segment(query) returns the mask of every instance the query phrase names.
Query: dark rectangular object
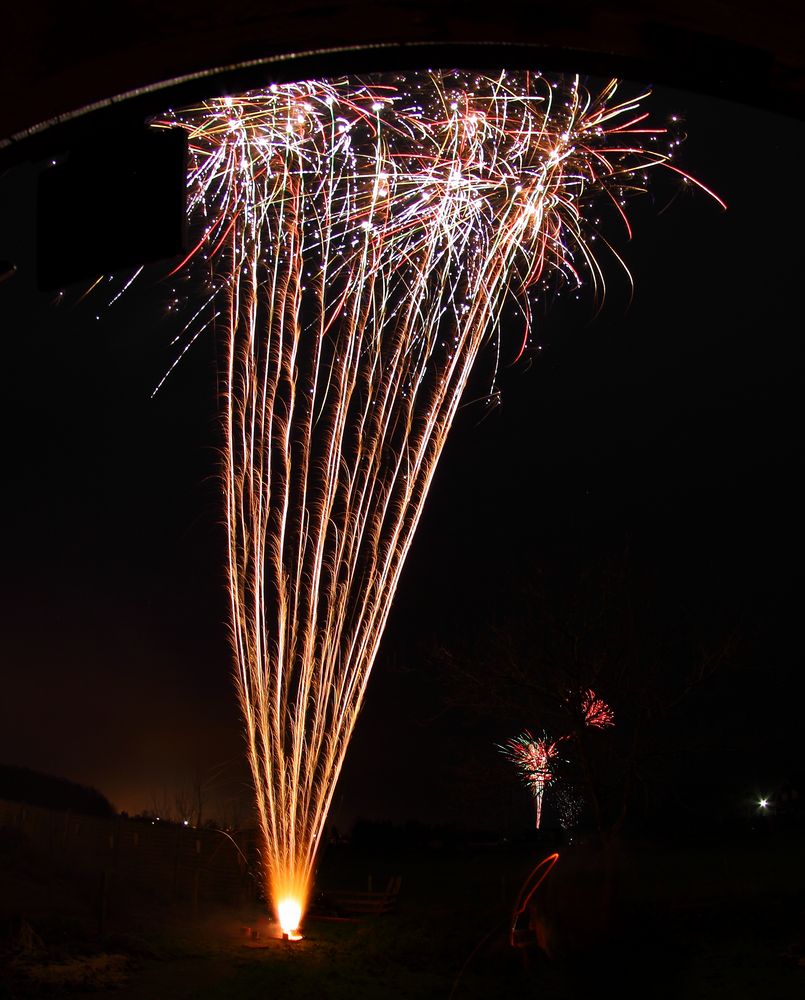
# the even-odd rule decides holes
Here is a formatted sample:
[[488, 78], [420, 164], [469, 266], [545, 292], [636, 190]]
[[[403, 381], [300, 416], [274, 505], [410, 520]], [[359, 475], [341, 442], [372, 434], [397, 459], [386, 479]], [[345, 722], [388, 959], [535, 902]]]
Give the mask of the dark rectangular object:
[[39, 178], [37, 208], [37, 281], [39, 288], [49, 290], [178, 255], [186, 246], [186, 188], [187, 146], [186, 133], [180, 129], [159, 129], [140, 125], [105, 133], [72, 147], [64, 161], [43, 171]]

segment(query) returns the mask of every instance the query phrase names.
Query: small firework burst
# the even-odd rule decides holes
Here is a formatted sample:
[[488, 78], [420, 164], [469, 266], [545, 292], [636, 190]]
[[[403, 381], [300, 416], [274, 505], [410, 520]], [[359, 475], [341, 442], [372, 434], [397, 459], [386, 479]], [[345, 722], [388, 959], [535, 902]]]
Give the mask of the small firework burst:
[[531, 790], [534, 796], [536, 811], [535, 825], [538, 830], [541, 823], [542, 805], [545, 788], [555, 778], [555, 765], [551, 763], [558, 758], [558, 749], [557, 742], [552, 740], [544, 733], [539, 737], [535, 737], [526, 729], [518, 736], [510, 740], [500, 748], [517, 766], [525, 783]]
[[581, 706], [584, 723], [587, 727], [602, 728], [614, 726], [614, 712], [604, 700], [597, 696], [593, 689], [589, 688], [583, 692]]

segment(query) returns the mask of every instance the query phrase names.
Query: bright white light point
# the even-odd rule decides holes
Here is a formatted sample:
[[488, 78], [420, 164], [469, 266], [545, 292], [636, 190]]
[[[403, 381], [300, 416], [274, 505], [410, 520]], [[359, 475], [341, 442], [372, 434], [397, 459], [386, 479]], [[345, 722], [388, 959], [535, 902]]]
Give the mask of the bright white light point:
[[382, 102], [374, 102], [372, 105], [372, 109], [375, 111], [379, 111], [383, 109], [383, 105], [384, 106]]
[[759, 807], [762, 809], [766, 809], [768, 806], [768, 799], [766, 798], [761, 798], [759, 801]]
[[286, 898], [279, 902], [277, 908], [278, 917], [283, 934], [289, 935], [297, 931], [300, 923], [302, 910], [299, 902], [292, 898]]
[[228, 107], [232, 105], [233, 102], [231, 97], [230, 96], [226, 96], [225, 98], [224, 96], [224, 105]]
[[451, 102], [450, 105], [451, 110], [457, 110], [458, 106], [457, 102]]

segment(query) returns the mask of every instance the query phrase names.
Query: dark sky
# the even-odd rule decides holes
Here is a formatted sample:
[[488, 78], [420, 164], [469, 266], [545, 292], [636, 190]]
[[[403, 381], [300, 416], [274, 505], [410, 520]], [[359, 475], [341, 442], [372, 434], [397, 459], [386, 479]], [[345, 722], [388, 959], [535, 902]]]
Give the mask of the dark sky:
[[[624, 277], [610, 267], [610, 296], [597, 319], [588, 298], [561, 300], [538, 319], [542, 348], [531, 365], [501, 372], [502, 404], [484, 420], [477, 406], [462, 410], [442, 461], [402, 583], [336, 799], [335, 816], [343, 825], [358, 815], [444, 819], [465, 814], [449, 765], [461, 756], [466, 731], [456, 720], [430, 722], [437, 710], [435, 683], [398, 665], [418, 665], [428, 644], [449, 644], [471, 623], [500, 621], [508, 599], [546, 562], [572, 572], [600, 554], [628, 551], [650, 579], [665, 631], [688, 628], [697, 636], [742, 627], [741, 666], [706, 694], [694, 727], [712, 726], [714, 753], [696, 763], [708, 775], [745, 773], [752, 788], [801, 771], [798, 730], [803, 690], [800, 628], [802, 545], [801, 517], [802, 283], [797, 240], [805, 222], [805, 208], [796, 178], [805, 153], [805, 125], [773, 114], [680, 92], [658, 90], [650, 104], [659, 114], [681, 113], [688, 133], [681, 162], [729, 203], [726, 213], [704, 195], [664, 182], [630, 212], [636, 232], [630, 244], [612, 232], [635, 277], [636, 294], [629, 305]], [[28, 766], [95, 786], [130, 813], [148, 808], [194, 772], [225, 764], [214, 793], [222, 804], [242, 793], [246, 779], [226, 634], [221, 516], [217, 486], [216, 344], [200, 340], [154, 400], [149, 394], [172, 359], [177, 320], [166, 313], [161, 264], [110, 309], [102, 292], [76, 305], [74, 288], [59, 305], [35, 289], [31, 265], [33, 168], [27, 165], [0, 177], [4, 227], [0, 255], [19, 261], [17, 277], [0, 285], [4, 357], [3, 419], [5, 467], [0, 615], [0, 762]], [[539, 720], [511, 719], [511, 734]]]

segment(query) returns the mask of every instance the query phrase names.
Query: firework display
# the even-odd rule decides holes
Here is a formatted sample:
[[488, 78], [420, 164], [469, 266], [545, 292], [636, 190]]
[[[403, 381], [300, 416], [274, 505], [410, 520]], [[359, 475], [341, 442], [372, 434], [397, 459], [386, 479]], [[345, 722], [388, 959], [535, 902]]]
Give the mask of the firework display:
[[582, 695], [581, 709], [585, 726], [595, 728], [604, 728], [614, 726], [614, 711], [591, 689], [587, 689]]
[[546, 734], [536, 738], [526, 730], [518, 736], [510, 740], [501, 748], [518, 768], [525, 783], [531, 790], [535, 800], [535, 828], [540, 829], [543, 799], [546, 787], [554, 778], [554, 766], [551, 762], [558, 757], [557, 742], [551, 741]]
[[[276, 913], [304, 914], [320, 837], [405, 559], [449, 429], [481, 347], [489, 343], [492, 373], [504, 344], [500, 321], [505, 307], [518, 312], [516, 340], [505, 357], [512, 361], [530, 346], [533, 298], [552, 281], [603, 291], [603, 268], [592, 248], [607, 246], [592, 206], [607, 202], [623, 220], [626, 197], [645, 189], [650, 170], [670, 165], [675, 140], [647, 124], [638, 98], [620, 101], [616, 81], [593, 95], [576, 78], [549, 80], [537, 73], [432, 72], [284, 84], [166, 114], [154, 125], [186, 129], [191, 153], [190, 208], [195, 247], [179, 268], [203, 265], [208, 293], [187, 329], [187, 344], [211, 323], [222, 330], [227, 352], [221, 386], [225, 435], [223, 471], [235, 675], [263, 835], [266, 887]], [[523, 742], [523, 764], [535, 789], [549, 782], [553, 743]]]
[[563, 831], [567, 834], [577, 825], [582, 813], [584, 802], [583, 797], [570, 785], [562, 784], [554, 789], [554, 797], [559, 824]]
[[[553, 742], [544, 731], [540, 737], [535, 737], [526, 730], [518, 736], [498, 747], [517, 767], [526, 785], [533, 793], [536, 809], [535, 828], [540, 829], [545, 788], [556, 779], [556, 766], [550, 761], [558, 761], [558, 745], [574, 740], [573, 734], [564, 734]], [[591, 728], [606, 728], [614, 725], [614, 713], [610, 706], [591, 689], [587, 687], [576, 699], [569, 695], [566, 700], [572, 711], [574, 704], [578, 704], [584, 726]], [[575, 823], [581, 808], [581, 801], [568, 789], [560, 808], [563, 818], [562, 825]]]

